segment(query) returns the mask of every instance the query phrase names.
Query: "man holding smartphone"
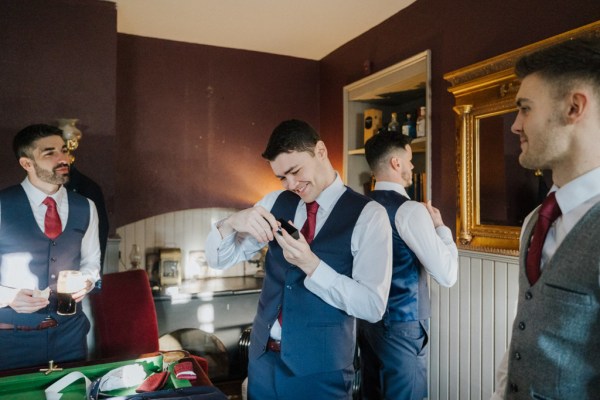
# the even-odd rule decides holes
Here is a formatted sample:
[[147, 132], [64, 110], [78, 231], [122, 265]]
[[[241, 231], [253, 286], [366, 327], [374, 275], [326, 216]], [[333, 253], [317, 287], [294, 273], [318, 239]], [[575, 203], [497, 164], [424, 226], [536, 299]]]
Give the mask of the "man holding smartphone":
[[[329, 161], [325, 145], [315, 130], [305, 121], [288, 120], [276, 127], [262, 156], [268, 160], [274, 173], [286, 189], [268, 194], [253, 207], [236, 213], [216, 223], [205, 244], [209, 265], [214, 268], [223, 269], [250, 258], [265, 246], [269, 246], [265, 265], [266, 275], [252, 331], [249, 353], [249, 373], [248, 398], [256, 400], [309, 398], [350, 399], [354, 372], [353, 362], [356, 342], [355, 331], [355, 317], [375, 322], [382, 318], [391, 282], [391, 232], [385, 209], [377, 203], [345, 187]], [[285, 230], [279, 230], [278, 217], [302, 228], [299, 239], [295, 239]]]

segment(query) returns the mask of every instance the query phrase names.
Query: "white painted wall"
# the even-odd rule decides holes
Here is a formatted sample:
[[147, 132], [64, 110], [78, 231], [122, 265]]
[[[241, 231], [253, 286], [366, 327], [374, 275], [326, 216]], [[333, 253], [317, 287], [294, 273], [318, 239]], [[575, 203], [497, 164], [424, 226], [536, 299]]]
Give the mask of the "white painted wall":
[[183, 279], [223, 276], [233, 276], [254, 275], [256, 268], [255, 264], [245, 262], [237, 265], [225, 271], [218, 271], [210, 269], [206, 264], [199, 265], [191, 259], [193, 255], [205, 250], [204, 244], [207, 236], [210, 231], [212, 224], [238, 210], [227, 208], [202, 208], [172, 212], [151, 217], [117, 228], [116, 232], [121, 238], [119, 245], [120, 256], [118, 270], [123, 271], [130, 268], [129, 255], [134, 244], [139, 245], [143, 256], [141, 265], [146, 266], [146, 255], [161, 248], [181, 248]]

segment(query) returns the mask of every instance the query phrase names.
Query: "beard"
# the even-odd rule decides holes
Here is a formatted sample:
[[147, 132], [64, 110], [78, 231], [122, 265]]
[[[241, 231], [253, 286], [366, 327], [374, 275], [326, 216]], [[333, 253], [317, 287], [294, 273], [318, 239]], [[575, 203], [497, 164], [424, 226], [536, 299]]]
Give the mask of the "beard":
[[[522, 152], [519, 156], [519, 163], [525, 168], [533, 170], [540, 169], [551, 169], [555, 162], [562, 157], [564, 153], [568, 150], [568, 145], [565, 141], [566, 136], [565, 133], [568, 126], [566, 119], [558, 115], [553, 115], [547, 123], [536, 135], [536, 142], [532, 143], [528, 141], [526, 152]], [[543, 139], [539, 134], [542, 130], [545, 136]]]
[[37, 163], [33, 162], [34, 169], [37, 176], [41, 181], [52, 184], [61, 185], [66, 184], [69, 180], [69, 173], [63, 174], [57, 174], [56, 169], [65, 166], [61, 164], [56, 166], [50, 171], [47, 170], [39, 166]]
[[412, 171], [408, 171], [410, 172], [403, 172], [401, 175], [402, 180], [403, 178], [404, 184], [403, 186], [406, 188], [410, 187], [413, 183], [413, 176]]

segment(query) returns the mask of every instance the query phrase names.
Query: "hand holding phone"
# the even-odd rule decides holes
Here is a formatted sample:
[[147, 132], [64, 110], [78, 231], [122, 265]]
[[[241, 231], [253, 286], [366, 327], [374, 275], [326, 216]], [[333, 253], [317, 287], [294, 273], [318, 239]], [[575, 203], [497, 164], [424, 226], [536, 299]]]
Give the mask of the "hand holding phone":
[[[282, 218], [278, 218], [277, 221], [281, 224], [281, 228], [285, 229], [289, 235], [290, 234], [294, 239], [299, 239], [299, 233], [297, 229]], [[281, 235], [281, 233], [279, 230], [279, 234]]]

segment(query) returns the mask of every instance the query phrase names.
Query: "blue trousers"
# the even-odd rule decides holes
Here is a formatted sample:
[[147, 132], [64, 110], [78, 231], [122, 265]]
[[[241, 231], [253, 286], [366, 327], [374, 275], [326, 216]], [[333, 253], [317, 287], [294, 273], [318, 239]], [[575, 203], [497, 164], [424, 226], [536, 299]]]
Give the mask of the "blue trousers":
[[428, 340], [428, 326], [427, 321], [393, 322], [387, 323], [380, 321], [374, 324], [359, 320], [358, 329], [358, 341], [360, 348], [362, 385], [361, 390], [362, 400], [421, 400], [427, 396], [427, 362]]
[[90, 323], [84, 313], [80, 312], [68, 318], [62, 318], [57, 327], [41, 330], [28, 331], [6, 330], [0, 330], [0, 370], [48, 365], [49, 360], [53, 360], [57, 363], [86, 360], [87, 354], [87, 343], [86, 336], [90, 328]]
[[[352, 396], [352, 385], [354, 377], [354, 369], [353, 364], [342, 370], [324, 372], [302, 376], [294, 375], [281, 360], [280, 353], [268, 351], [261, 356], [249, 362], [248, 381], [248, 400], [350, 400]], [[312, 360], [306, 360], [308, 364]]]

